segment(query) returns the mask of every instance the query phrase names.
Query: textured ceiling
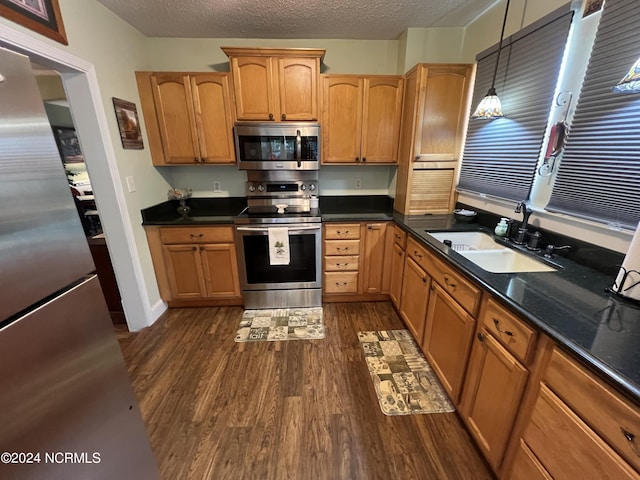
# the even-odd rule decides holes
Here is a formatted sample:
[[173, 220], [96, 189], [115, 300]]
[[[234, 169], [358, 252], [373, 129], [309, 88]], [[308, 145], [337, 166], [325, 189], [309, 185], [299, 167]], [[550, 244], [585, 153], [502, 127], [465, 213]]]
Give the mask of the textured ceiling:
[[443, 27], [464, 27], [498, 0], [257, 0], [97, 0], [148, 37], [235, 38], [294, 38], [378, 39], [382, 40], [395, 39], [408, 28]]

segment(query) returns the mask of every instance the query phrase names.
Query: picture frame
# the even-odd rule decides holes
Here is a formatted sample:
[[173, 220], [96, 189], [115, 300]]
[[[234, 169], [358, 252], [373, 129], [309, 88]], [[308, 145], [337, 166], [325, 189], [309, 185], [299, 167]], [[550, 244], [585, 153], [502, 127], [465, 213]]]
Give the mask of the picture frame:
[[122, 143], [124, 149], [143, 149], [144, 147], [136, 106], [134, 103], [114, 97], [112, 97], [114, 108], [116, 115], [120, 135]]
[[54, 136], [63, 164], [78, 163], [84, 163], [84, 157], [74, 128], [63, 126], [51, 126]]
[[584, 4], [583, 13], [583, 18], [601, 10], [604, 2], [604, 0], [586, 0]]
[[0, 16], [4, 17], [22, 26], [54, 40], [65, 45], [68, 45], [66, 34], [59, 6], [58, 0], [0, 0]]

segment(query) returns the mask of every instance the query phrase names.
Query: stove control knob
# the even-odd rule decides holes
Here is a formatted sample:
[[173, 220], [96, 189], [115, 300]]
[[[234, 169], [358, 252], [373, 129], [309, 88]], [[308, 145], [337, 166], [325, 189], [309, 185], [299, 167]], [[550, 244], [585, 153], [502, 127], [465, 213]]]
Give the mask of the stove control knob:
[[305, 184], [302, 184], [300, 187], [301, 190], [304, 191], [308, 188], [307, 187]]
[[251, 183], [248, 187], [248, 190], [251, 192], [255, 192], [256, 189], [254, 185], [252, 184]]
[[309, 187], [310, 190], [313, 191], [316, 189], [316, 185], [314, 184], [310, 184]]
[[258, 187], [257, 187], [259, 192], [263, 192], [265, 189], [264, 185], [260, 184], [259, 183]]

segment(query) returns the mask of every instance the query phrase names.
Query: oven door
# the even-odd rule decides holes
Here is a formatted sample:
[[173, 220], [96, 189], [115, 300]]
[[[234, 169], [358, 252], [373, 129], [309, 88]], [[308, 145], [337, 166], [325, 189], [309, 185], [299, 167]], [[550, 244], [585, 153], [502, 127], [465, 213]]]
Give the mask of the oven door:
[[[267, 226], [236, 226], [236, 245], [238, 245], [238, 260], [241, 290], [248, 290], [321, 289], [321, 223], [300, 225], [294, 224], [285, 225], [289, 228], [289, 241], [290, 261], [289, 265], [274, 265], [270, 264]], [[279, 223], [277, 226], [286, 226]]]
[[239, 169], [250, 170], [319, 170], [320, 158], [320, 128], [318, 124], [299, 123], [295, 124], [249, 124], [239, 123], [234, 126], [236, 155]]

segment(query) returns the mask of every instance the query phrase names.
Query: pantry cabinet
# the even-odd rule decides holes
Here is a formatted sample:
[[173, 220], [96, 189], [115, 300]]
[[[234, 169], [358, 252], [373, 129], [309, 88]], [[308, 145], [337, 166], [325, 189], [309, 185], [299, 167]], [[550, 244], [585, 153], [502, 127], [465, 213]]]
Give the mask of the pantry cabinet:
[[241, 300], [237, 262], [233, 231], [233, 227], [145, 227], [161, 296], [171, 306], [239, 304]]
[[290, 49], [225, 47], [221, 48], [229, 58], [233, 82], [237, 120], [256, 121], [317, 121], [319, 117], [318, 104], [320, 64], [325, 53], [324, 49]]
[[138, 86], [151, 154], [154, 165], [219, 164], [235, 164], [235, 155], [232, 132], [233, 122], [232, 98], [230, 90], [229, 75], [225, 73], [151, 72], [135, 72]]
[[454, 186], [457, 170], [462, 153], [462, 146], [466, 132], [472, 84], [473, 66], [466, 64], [418, 64], [405, 75], [405, 80], [399, 161], [394, 209], [404, 214], [447, 213], [451, 212], [455, 203]]
[[398, 147], [402, 106], [403, 78], [398, 76], [322, 75], [323, 117], [323, 164], [370, 164], [374, 163], [393, 164], [398, 162]]

